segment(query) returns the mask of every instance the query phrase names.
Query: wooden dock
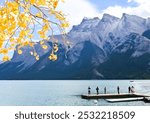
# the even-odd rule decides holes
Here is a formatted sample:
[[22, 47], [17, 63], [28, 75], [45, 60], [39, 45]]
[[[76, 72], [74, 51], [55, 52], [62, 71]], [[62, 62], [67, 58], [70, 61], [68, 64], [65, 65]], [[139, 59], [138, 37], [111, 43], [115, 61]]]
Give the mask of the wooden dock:
[[150, 95], [147, 95], [135, 93], [128, 94], [130, 93], [122, 93], [120, 94], [97, 94], [99, 95], [95, 94], [89, 94], [81, 95], [81, 98], [84, 99], [90, 99], [88, 100], [93, 99], [113, 99], [128, 98], [146, 98], [147, 100], [147, 97], [150, 97]]

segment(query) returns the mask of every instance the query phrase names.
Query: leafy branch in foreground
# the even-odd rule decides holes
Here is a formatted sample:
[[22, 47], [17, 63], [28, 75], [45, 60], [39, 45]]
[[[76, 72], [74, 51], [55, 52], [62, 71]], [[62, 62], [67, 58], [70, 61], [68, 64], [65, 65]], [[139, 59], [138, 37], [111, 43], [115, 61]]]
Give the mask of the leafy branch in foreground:
[[[10, 0], [12, 1], [7, 0], [4, 4], [4, 5], [0, 7], [0, 54], [4, 57], [1, 59], [5, 62], [10, 60], [8, 53], [12, 51], [17, 50], [18, 54], [22, 54], [24, 52], [20, 49], [25, 46], [29, 46], [33, 48], [33, 52], [31, 52], [30, 51], [31, 55], [35, 56], [36, 60], [39, 60], [39, 56], [36, 52], [34, 45], [37, 43], [33, 41], [35, 35], [39, 35], [41, 39], [40, 43], [42, 48], [45, 50], [49, 48], [48, 47], [45, 43], [46, 41], [50, 41], [51, 40], [53, 45], [52, 50], [50, 54], [49, 59], [53, 61], [57, 60], [57, 56], [56, 54], [58, 51], [58, 42], [54, 37], [54, 32], [56, 28], [56, 27], [60, 30], [61, 34], [65, 34], [65, 30], [69, 25], [67, 21], [65, 16], [62, 11], [57, 10], [59, 2], [64, 2], [64, 0]], [[37, 25], [41, 29], [37, 30]], [[52, 35], [49, 37], [50, 33]]]

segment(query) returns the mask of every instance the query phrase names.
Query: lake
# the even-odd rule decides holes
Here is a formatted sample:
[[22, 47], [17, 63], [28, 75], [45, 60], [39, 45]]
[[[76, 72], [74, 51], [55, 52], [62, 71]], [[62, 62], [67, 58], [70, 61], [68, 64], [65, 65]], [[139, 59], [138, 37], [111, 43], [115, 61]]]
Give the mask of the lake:
[[150, 94], [150, 81], [139, 80], [135, 80], [135, 81], [131, 83], [130, 81], [126, 80], [96, 80], [76, 81], [69, 80], [65, 81], [48, 81], [42, 80], [44, 81], [39, 80], [41, 81], [0, 81], [0, 106], [150, 106], [150, 103], [144, 103], [143, 101], [129, 102], [110, 103], [103, 99], [99, 99], [98, 101], [92, 100], [87, 100], [81, 99], [80, 95], [83, 94], [87, 94], [88, 86], [92, 87], [91, 88], [91, 93], [96, 93], [96, 88], [98, 85], [100, 89], [100, 93], [104, 93], [104, 89], [106, 86], [107, 90], [107, 93], [117, 93], [117, 86], [121, 87], [120, 88], [120, 92], [123, 93], [127, 93], [128, 91], [128, 87], [130, 86], [134, 86], [137, 93], [138, 92], [139, 93]]

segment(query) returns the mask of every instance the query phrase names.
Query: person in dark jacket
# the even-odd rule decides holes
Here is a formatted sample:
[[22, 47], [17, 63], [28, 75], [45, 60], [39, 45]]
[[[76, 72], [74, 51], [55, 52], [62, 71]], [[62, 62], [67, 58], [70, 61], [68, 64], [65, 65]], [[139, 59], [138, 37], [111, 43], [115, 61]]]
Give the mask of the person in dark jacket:
[[99, 93], [99, 87], [96, 88], [97, 96]]
[[106, 86], [104, 89], [104, 94], [106, 94], [107, 93]]
[[118, 94], [120, 94], [120, 87], [118, 85], [117, 90]]
[[91, 89], [89, 85], [88, 89], [88, 93], [90, 96], [91, 92]]
[[131, 93], [131, 87], [129, 85], [128, 89], [128, 93]]
[[131, 88], [131, 93], [135, 93], [135, 89], [133, 85]]

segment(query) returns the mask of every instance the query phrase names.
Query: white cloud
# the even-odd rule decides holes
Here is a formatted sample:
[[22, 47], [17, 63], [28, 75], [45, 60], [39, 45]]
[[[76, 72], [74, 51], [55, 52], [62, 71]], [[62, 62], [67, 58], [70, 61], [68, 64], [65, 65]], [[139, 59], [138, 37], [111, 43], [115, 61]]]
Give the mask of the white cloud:
[[148, 1], [150, 0], [128, 0], [129, 4], [131, 2], [135, 2], [141, 4], [146, 3], [150, 3]]
[[71, 25], [76, 25], [80, 23], [84, 17], [91, 17], [89, 18], [98, 17], [102, 17], [103, 14], [106, 13], [113, 15], [117, 17], [121, 17], [123, 13], [125, 13], [133, 15], [137, 15], [145, 18], [150, 17], [150, 4], [149, 0], [128, 0], [126, 1], [130, 3], [133, 2], [137, 4], [137, 6], [135, 6], [125, 7], [117, 5], [113, 6], [110, 6], [104, 10], [103, 10], [100, 12], [92, 3], [87, 0], [66, 0], [65, 3], [61, 3], [59, 7], [67, 16], [67, 18], [70, 24], [70, 28], [73, 26]]
[[100, 16], [100, 14], [94, 5], [93, 5], [87, 0], [66, 0], [65, 3], [64, 2], [62, 6], [60, 3], [60, 8], [66, 15], [67, 13], [67, 19], [68, 19], [71, 26], [74, 25], [79, 24], [82, 20], [85, 17], [89, 17], [91, 18]]
[[149, 7], [150, 9], [150, 4], [149, 0], [128, 0], [129, 4], [130, 2], [134, 2], [138, 4], [137, 5], [136, 7], [124, 7], [116, 5], [117, 6], [111, 6], [104, 10], [103, 9], [103, 13], [107, 13], [115, 16], [120, 17], [122, 16], [122, 13], [132, 14], [133, 15], [137, 15], [145, 18], [150, 17], [150, 11]]

